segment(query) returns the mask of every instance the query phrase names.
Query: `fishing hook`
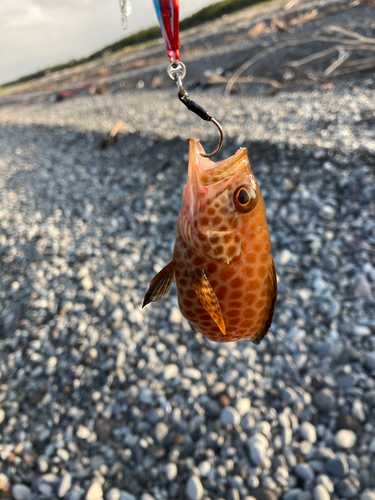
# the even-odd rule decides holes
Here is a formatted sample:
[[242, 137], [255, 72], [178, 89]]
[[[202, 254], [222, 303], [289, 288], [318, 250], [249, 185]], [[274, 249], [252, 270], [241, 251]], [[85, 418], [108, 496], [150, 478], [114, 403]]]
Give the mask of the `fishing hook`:
[[206, 121], [211, 121], [218, 129], [220, 136], [219, 145], [213, 153], [208, 154], [200, 153], [202, 157], [210, 158], [216, 155], [221, 150], [224, 137], [223, 130], [220, 124], [201, 106], [189, 98], [187, 91], [183, 88], [182, 81], [186, 74], [186, 66], [180, 61], [175, 61], [170, 64], [167, 71], [168, 75], [176, 84], [178, 88], [178, 96], [181, 102], [191, 111], [198, 115], [202, 119]]

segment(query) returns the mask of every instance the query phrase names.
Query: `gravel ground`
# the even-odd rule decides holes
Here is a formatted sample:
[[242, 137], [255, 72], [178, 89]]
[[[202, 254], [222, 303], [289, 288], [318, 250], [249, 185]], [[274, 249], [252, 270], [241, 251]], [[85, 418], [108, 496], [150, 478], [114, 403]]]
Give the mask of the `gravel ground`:
[[[170, 261], [178, 212], [187, 169], [187, 137], [200, 136], [207, 148], [215, 146], [215, 129], [193, 117], [179, 104], [174, 91], [141, 91], [113, 95], [81, 97], [61, 103], [48, 102], [3, 107], [0, 118], [0, 498], [20, 500], [64, 499], [69, 500], [174, 500], [312, 500], [375, 499], [375, 146], [374, 134], [375, 88], [373, 74], [359, 80], [339, 81], [334, 88], [283, 92], [269, 97], [231, 96], [224, 99], [216, 92], [190, 96], [207, 106], [222, 122], [226, 136], [222, 156], [233, 154], [239, 145], [246, 146], [265, 200], [279, 283], [274, 322], [266, 339], [257, 347], [247, 341], [218, 345], [191, 331], [178, 309], [175, 288], [165, 300], [140, 309], [149, 280]], [[134, 129], [120, 137], [117, 143], [103, 151], [100, 140], [120, 117]]]

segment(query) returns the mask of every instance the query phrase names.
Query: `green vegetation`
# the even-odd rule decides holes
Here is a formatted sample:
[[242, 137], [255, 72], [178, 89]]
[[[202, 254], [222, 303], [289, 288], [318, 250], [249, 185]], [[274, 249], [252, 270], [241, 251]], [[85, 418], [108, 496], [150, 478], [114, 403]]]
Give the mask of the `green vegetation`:
[[[160, 29], [158, 25], [126, 37], [113, 44], [109, 45], [87, 57], [77, 60], [73, 60], [68, 63], [58, 65], [30, 74], [8, 83], [1, 85], [0, 88], [4, 88], [13, 85], [27, 82], [44, 76], [49, 73], [76, 66], [94, 60], [125, 48], [144, 43], [160, 38]], [[216, 3], [202, 9], [193, 15], [185, 19], [180, 22], [180, 30], [183, 31], [201, 24], [218, 18], [224, 15], [260, 4], [269, 3], [262, 0], [225, 0]]]

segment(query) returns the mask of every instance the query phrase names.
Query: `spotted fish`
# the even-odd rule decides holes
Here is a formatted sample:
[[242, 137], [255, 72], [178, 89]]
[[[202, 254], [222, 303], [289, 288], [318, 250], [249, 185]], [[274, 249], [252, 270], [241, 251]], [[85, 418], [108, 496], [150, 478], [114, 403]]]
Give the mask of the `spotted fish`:
[[178, 218], [177, 231], [172, 261], [154, 277], [145, 296], [143, 306], [160, 299], [169, 293], [172, 283], [176, 281], [179, 307], [183, 315], [189, 322], [192, 328], [197, 330], [210, 340], [224, 342], [248, 339], [259, 345], [271, 325], [277, 293], [277, 284], [264, 202], [259, 187], [250, 167], [246, 149], [242, 148], [231, 158], [215, 163], [201, 155], [205, 151], [196, 138], [189, 141], [189, 156], [188, 179], [183, 192], [182, 207]]

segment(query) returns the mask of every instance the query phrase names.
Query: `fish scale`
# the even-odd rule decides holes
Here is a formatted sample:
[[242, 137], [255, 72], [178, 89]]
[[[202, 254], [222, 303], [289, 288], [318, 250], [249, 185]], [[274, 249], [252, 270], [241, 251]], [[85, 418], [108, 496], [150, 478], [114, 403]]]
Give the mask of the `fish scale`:
[[[152, 280], [143, 305], [159, 299], [169, 293], [172, 281], [176, 281], [180, 311], [193, 328], [211, 340], [221, 342], [249, 339], [258, 344], [266, 334], [271, 324], [277, 293], [276, 273], [271, 251], [271, 245], [264, 202], [259, 187], [251, 170], [246, 150], [242, 147], [232, 158], [216, 163], [200, 155], [204, 151], [198, 140], [194, 139], [190, 142], [188, 181], [184, 189], [182, 205], [177, 224], [177, 232], [172, 261]], [[240, 191], [245, 204], [241, 204], [236, 197]]]

